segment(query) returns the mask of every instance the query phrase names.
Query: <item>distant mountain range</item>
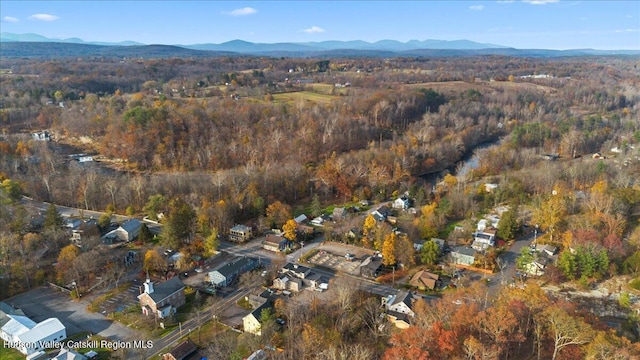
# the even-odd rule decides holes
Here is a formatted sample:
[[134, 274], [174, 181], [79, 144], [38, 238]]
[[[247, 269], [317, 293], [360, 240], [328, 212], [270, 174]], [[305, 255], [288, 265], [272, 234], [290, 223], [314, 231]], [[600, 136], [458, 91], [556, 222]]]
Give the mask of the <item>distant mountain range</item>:
[[252, 55], [263, 56], [292, 57], [391, 57], [403, 56], [412, 57], [423, 56], [428, 57], [493, 55], [533, 57], [579, 56], [590, 55], [640, 55], [640, 51], [632, 50], [604, 51], [587, 49], [569, 50], [517, 49], [495, 44], [486, 44], [465, 40], [448, 41], [444, 40], [427, 40], [423, 41], [413, 40], [406, 42], [391, 40], [383, 40], [372, 43], [364, 41], [332, 41], [297, 43], [254, 43], [241, 40], [235, 40], [218, 44], [168, 45], [147, 45], [130, 41], [116, 43], [96, 42], [86, 42], [79, 38], [53, 39], [36, 34], [16, 34], [1, 32], [0, 37], [0, 47], [2, 57], [45, 57], [49, 58], [62, 57], [94, 56], [117, 57], [203, 57]]

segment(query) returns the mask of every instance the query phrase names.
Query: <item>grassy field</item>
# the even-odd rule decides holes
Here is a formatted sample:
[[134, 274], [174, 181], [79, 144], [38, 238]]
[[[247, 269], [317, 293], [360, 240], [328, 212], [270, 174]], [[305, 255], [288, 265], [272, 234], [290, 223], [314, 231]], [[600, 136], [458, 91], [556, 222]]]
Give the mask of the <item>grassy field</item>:
[[5, 347], [5, 341], [3, 340], [2, 348], [0, 352], [1, 356], [0, 357], [3, 360], [21, 360], [25, 359], [25, 355], [22, 354], [22, 353], [15, 349]]
[[336, 96], [329, 95], [316, 93], [308, 91], [301, 91], [299, 92], [295, 92], [276, 94], [273, 95], [273, 101], [276, 103], [293, 103], [299, 100], [308, 101], [317, 103], [322, 104], [328, 104], [336, 98]]
[[554, 88], [544, 86], [526, 82], [491, 81], [493, 82], [483, 81], [477, 81], [473, 83], [462, 81], [448, 81], [446, 82], [432, 82], [409, 84], [405, 86], [412, 88], [431, 88], [437, 91], [444, 92], [460, 92], [472, 89], [477, 90], [481, 92], [486, 91], [490, 91], [496, 89], [523, 89], [535, 91], [548, 92], [552, 93], [556, 91]]

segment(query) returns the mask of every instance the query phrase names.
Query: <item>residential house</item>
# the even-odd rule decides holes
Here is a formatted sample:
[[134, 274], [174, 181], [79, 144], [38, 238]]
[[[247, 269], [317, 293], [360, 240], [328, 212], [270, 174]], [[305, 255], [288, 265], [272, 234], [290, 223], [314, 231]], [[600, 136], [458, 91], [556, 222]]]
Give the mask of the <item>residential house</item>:
[[105, 234], [102, 238], [103, 242], [116, 241], [129, 242], [134, 240], [139, 234], [142, 224], [138, 219], [131, 219], [121, 224], [117, 229], [116, 229]]
[[547, 244], [537, 244], [535, 249], [538, 253], [539, 252], [548, 257], [552, 257], [556, 254], [558, 249], [555, 247], [551, 245]]
[[308, 218], [305, 214], [302, 214], [294, 218], [294, 221], [298, 224], [303, 224], [307, 222]]
[[319, 216], [311, 220], [311, 224], [315, 226], [323, 226], [324, 220], [325, 219], [321, 216]]
[[382, 268], [382, 258], [378, 256], [370, 256], [363, 261], [360, 266], [360, 275], [367, 278], [377, 278]]
[[209, 281], [217, 287], [225, 287], [229, 285], [242, 274], [258, 267], [259, 263], [256, 259], [248, 257], [237, 257], [235, 260], [220, 267], [219, 268], [208, 273]]
[[185, 286], [177, 276], [155, 286], [148, 277], [138, 298], [144, 315], [149, 315], [153, 314], [159, 318], [165, 318], [176, 313], [177, 309], [185, 304]]
[[403, 196], [401, 197], [396, 199], [392, 204], [392, 208], [397, 209], [405, 210], [409, 208], [410, 206], [410, 200], [407, 196]]
[[49, 318], [41, 322], [36, 323], [25, 315], [23, 311], [19, 309], [15, 309], [5, 303], [0, 303], [0, 339], [17, 345], [15, 348], [23, 354], [28, 356], [44, 350], [44, 342], [49, 342], [51, 341], [60, 342], [66, 338], [66, 327], [56, 318]]
[[290, 241], [287, 239], [281, 236], [270, 234], [268, 234], [263, 242], [262, 246], [264, 249], [278, 253], [279, 252], [283, 252], [290, 248]]
[[547, 259], [541, 256], [537, 256], [533, 261], [525, 265], [524, 271], [528, 274], [534, 276], [540, 276], [544, 275], [544, 270], [548, 262]]
[[273, 308], [270, 302], [266, 302], [260, 306], [255, 309], [250, 313], [243, 318], [243, 325], [244, 331], [259, 336], [261, 335], [261, 331], [262, 315], [263, 310], [269, 309]]
[[251, 227], [244, 225], [235, 224], [229, 231], [229, 241], [239, 243], [243, 243], [249, 240], [253, 237], [253, 231]]
[[290, 274], [295, 277], [302, 279], [304, 279], [308, 276], [310, 275], [311, 271], [309, 268], [304, 266], [292, 263], [288, 263], [283, 267], [282, 272], [286, 274]]
[[381, 206], [372, 212], [371, 213], [371, 214], [377, 222], [378, 221], [383, 221], [387, 219], [391, 212], [389, 208], [385, 205]]
[[327, 290], [329, 285], [329, 278], [325, 276], [315, 273], [311, 273], [305, 280], [305, 281], [308, 285], [310, 289], [318, 290], [320, 291]]
[[467, 266], [471, 266], [474, 264], [476, 251], [469, 247], [458, 246], [458, 247], [453, 248], [450, 254], [451, 262], [454, 264], [458, 264]]
[[387, 314], [388, 319], [395, 324], [398, 328], [405, 329], [409, 327], [415, 314], [412, 309], [414, 300], [412, 292], [400, 291], [396, 294], [387, 296], [382, 298], [382, 304]]
[[480, 251], [486, 250], [488, 247], [492, 247], [495, 245], [496, 233], [496, 229], [492, 228], [491, 228], [473, 233], [474, 241], [472, 246], [475, 250]]
[[90, 219], [86, 221], [82, 221], [80, 225], [76, 227], [74, 224], [67, 224], [73, 227], [71, 231], [71, 236], [70, 241], [75, 245], [81, 248], [84, 246], [89, 246], [95, 242], [87, 241], [96, 238], [96, 245], [98, 242], [100, 233], [95, 219]]
[[431, 273], [425, 270], [421, 270], [414, 275], [409, 282], [410, 286], [417, 288], [420, 290], [431, 290], [435, 289], [437, 284], [439, 281], [439, 275]]
[[181, 343], [176, 347], [169, 352], [161, 355], [163, 360], [182, 360], [187, 358], [197, 350], [196, 345], [189, 338]]
[[292, 276], [284, 274], [281, 274], [273, 280], [273, 286], [275, 289], [292, 291], [293, 292], [298, 292], [302, 290], [303, 286], [302, 279]]

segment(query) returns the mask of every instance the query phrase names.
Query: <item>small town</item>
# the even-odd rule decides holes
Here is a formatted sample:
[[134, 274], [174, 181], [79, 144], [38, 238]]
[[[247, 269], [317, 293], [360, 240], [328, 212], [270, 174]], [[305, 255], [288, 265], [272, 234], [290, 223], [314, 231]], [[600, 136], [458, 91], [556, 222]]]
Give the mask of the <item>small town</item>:
[[150, 360], [402, 360], [629, 360], [640, 359], [640, 47], [637, 36], [638, 3], [623, 1], [570, 2], [562, 0], [419, 2], [402, 1], [268, 2], [241, 3], [224, 1], [51, 2], [0, 1], [0, 360]]

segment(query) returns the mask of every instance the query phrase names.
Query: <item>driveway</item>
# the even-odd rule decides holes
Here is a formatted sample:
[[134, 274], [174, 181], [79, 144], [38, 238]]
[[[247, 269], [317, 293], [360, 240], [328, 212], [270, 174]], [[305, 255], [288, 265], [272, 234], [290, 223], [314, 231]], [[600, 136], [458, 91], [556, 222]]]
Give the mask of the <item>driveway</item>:
[[23, 310], [25, 314], [35, 322], [39, 322], [52, 317], [56, 317], [65, 325], [68, 336], [84, 331], [90, 332], [112, 340], [120, 340], [122, 341], [143, 339], [143, 337], [135, 331], [123, 325], [113, 321], [100, 314], [88, 312], [86, 309], [89, 304], [85, 301], [72, 301], [69, 296], [47, 287], [40, 287], [30, 291], [5, 300], [4, 302], [15, 307]]

